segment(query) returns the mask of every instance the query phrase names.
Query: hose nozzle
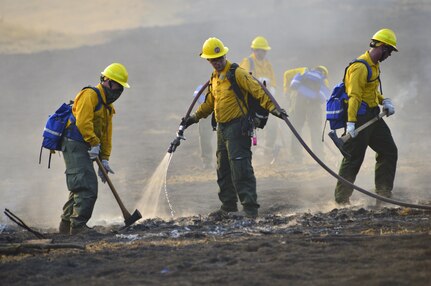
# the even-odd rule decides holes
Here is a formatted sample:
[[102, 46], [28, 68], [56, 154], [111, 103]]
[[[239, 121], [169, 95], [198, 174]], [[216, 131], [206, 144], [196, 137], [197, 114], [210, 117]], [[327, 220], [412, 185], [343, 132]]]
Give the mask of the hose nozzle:
[[168, 153], [172, 153], [175, 152], [176, 148], [180, 145], [181, 141], [182, 140], [186, 140], [186, 138], [184, 136], [184, 129], [185, 129], [183, 125], [180, 125], [178, 131], [176, 135], [176, 137], [171, 143], [167, 151]]

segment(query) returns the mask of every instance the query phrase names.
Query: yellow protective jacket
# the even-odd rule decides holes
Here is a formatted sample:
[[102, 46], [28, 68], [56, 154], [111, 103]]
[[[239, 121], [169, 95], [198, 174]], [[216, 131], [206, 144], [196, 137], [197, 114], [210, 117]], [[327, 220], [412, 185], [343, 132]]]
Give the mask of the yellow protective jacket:
[[[101, 151], [100, 155], [101, 159], [109, 160], [112, 148], [112, 118], [115, 111], [112, 104], [108, 105], [108, 109], [104, 103], [99, 110], [95, 111], [96, 107], [98, 104], [99, 100], [96, 92], [90, 88], [87, 88], [80, 91], [75, 98], [72, 110], [72, 112], [76, 119], [76, 125], [82, 136], [85, 142], [92, 146], [99, 144], [101, 144]], [[95, 87], [101, 92], [103, 102], [106, 103], [106, 96], [103, 88], [101, 84], [99, 84]], [[70, 122], [66, 125], [69, 126]]]
[[[247, 112], [247, 108], [243, 104], [237, 97], [226, 75], [232, 64], [228, 60], [226, 66], [220, 74], [216, 71], [213, 72], [210, 82], [209, 90], [204, 103], [199, 106], [196, 112], [197, 119], [205, 118], [214, 111], [216, 122], [221, 123], [226, 123], [232, 120], [244, 116], [239, 106], [240, 103], [244, 112]], [[276, 107], [257, 81], [244, 69], [239, 66], [234, 73], [238, 84], [248, 104], [246, 93], [259, 100], [261, 106], [270, 112]]]
[[301, 67], [297, 68], [288, 70], [285, 71], [283, 77], [283, 90], [284, 94], [287, 94], [289, 91], [290, 85], [293, 78], [296, 74], [303, 74], [309, 69], [306, 67]]
[[367, 80], [368, 74], [367, 67], [362, 63], [353, 63], [347, 70], [345, 80], [345, 84], [346, 92], [349, 98], [348, 103], [348, 122], [357, 122], [357, 115], [361, 102], [364, 101], [371, 108], [375, 107], [382, 103], [383, 97], [378, 88], [379, 84], [378, 78], [380, 74], [379, 63], [375, 64], [372, 61], [368, 51], [358, 58], [367, 61], [372, 71], [372, 76], [369, 83]]
[[[276, 81], [274, 72], [271, 64], [268, 59], [258, 60], [253, 53], [248, 57], [243, 59], [239, 66], [249, 72], [252, 72], [252, 75], [261, 81], [266, 80], [267, 87], [271, 87], [276, 88]], [[253, 63], [250, 62], [253, 61]]]

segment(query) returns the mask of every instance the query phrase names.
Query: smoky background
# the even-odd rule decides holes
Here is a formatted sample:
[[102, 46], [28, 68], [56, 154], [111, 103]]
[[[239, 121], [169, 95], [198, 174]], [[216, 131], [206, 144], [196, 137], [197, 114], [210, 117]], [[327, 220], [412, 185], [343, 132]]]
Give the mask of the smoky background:
[[[115, 173], [111, 178], [127, 208], [132, 211], [141, 198], [144, 187], [164, 156], [191, 101], [194, 89], [209, 79], [212, 69], [199, 55], [203, 42], [210, 37], [218, 37], [229, 47], [228, 60], [238, 63], [250, 54], [250, 43], [254, 37], [261, 35], [267, 38], [272, 49], [267, 56], [275, 69], [277, 84], [277, 98], [283, 107], [282, 76], [285, 70], [301, 66], [325, 65], [329, 70], [331, 87], [339, 82], [348, 63], [368, 49], [369, 38], [378, 30], [385, 27], [393, 29], [397, 35], [399, 51], [381, 64], [383, 93], [394, 100], [396, 115], [386, 119], [399, 149], [399, 159], [394, 192], [395, 197], [415, 202], [431, 199], [428, 184], [430, 135], [428, 86], [431, 81], [430, 42], [430, 25], [431, 3], [418, 0], [342, 1], [328, 0], [289, 1], [275, 0], [260, 1], [194, 0], [129, 1], [120, 5], [115, 1], [18, 1], [0, 0], [0, 30], [3, 36], [0, 40], [0, 84], [1, 88], [0, 127], [0, 209], [8, 208], [31, 225], [54, 228], [59, 221], [62, 207], [68, 195], [65, 180], [63, 159], [57, 155], [53, 156], [50, 169], [46, 169], [48, 152], [44, 150], [41, 166], [38, 161], [43, 128], [48, 115], [56, 110], [62, 102], [69, 102], [84, 85], [97, 85], [100, 73], [110, 62], [121, 62], [128, 68], [130, 87], [115, 104], [113, 149], [110, 161]], [[218, 206], [215, 171], [209, 175], [201, 175], [197, 127], [190, 127], [186, 132], [186, 139], [175, 153], [168, 171], [168, 187], [177, 215], [205, 214]], [[273, 170], [254, 162], [258, 183], [258, 194], [264, 203], [261, 209], [268, 208], [275, 201], [291, 200], [295, 197], [298, 211], [321, 211], [333, 208], [333, 190], [336, 180], [314, 165], [301, 171], [272, 178]], [[108, 188], [99, 182], [99, 198], [90, 224], [101, 224], [121, 221], [120, 210]], [[374, 153], [370, 149], [356, 183], [372, 191], [374, 182]], [[337, 171], [341, 155], [328, 152], [328, 165]], [[289, 139], [292, 134], [284, 124], [283, 131]], [[361, 202], [364, 196], [355, 192], [354, 197]], [[7, 223], [6, 217], [1, 215], [0, 223]], [[332, 144], [326, 136], [324, 144]]]

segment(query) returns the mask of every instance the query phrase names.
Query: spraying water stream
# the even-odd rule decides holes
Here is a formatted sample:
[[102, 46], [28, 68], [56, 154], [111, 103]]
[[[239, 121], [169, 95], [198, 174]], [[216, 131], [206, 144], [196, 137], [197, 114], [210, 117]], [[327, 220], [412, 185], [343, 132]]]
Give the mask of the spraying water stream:
[[168, 161], [165, 174], [164, 177], [164, 185], [165, 197], [169, 207], [170, 211], [171, 217], [174, 218], [175, 212], [173, 209], [171, 202], [170, 203], [169, 196], [167, 190], [167, 173], [171, 160], [173, 156], [173, 153], [167, 153], [165, 156], [169, 154], [168, 159]]
[[[142, 214], [143, 218], [153, 218], [157, 216], [165, 218], [159, 206], [160, 195], [162, 187], [164, 187], [165, 196], [170, 212], [172, 218], [174, 218], [175, 213], [169, 198], [166, 181], [168, 168], [170, 164], [173, 154], [178, 146], [180, 146], [181, 140], [185, 140], [184, 131], [186, 128], [182, 120], [175, 138], [171, 143], [166, 154], [150, 179], [144, 191], [144, 195], [139, 203], [137, 208], [142, 210]], [[209, 84], [208, 80], [199, 90], [195, 96], [184, 117], [187, 118], [190, 114], [194, 106], [201, 94], [205, 91]]]
[[167, 153], [162, 160], [149, 180], [144, 190], [143, 195], [137, 206], [141, 211], [143, 218], [152, 218], [157, 217], [166, 218], [166, 213], [163, 212], [163, 208], [161, 208], [161, 204], [160, 200], [162, 189], [164, 189], [164, 193], [170, 212], [171, 217], [174, 218], [175, 212], [171, 203], [169, 197], [167, 189], [167, 173], [173, 154], [174, 153]]

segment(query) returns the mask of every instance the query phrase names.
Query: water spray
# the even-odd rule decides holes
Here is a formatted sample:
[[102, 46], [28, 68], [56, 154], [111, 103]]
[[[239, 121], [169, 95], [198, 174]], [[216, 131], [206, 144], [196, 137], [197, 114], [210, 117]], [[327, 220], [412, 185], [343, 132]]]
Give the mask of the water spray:
[[[172, 219], [175, 214], [175, 212], [171, 203], [167, 189], [167, 174], [170, 163], [172, 159], [173, 154], [181, 143], [181, 140], [186, 140], [185, 135], [184, 137], [184, 132], [186, 128], [184, 123], [184, 119], [188, 118], [195, 104], [200, 96], [207, 88], [209, 84], [208, 80], [199, 90], [193, 100], [181, 122], [177, 131], [176, 136], [168, 148], [167, 153], [164, 159], [161, 164], [165, 170], [163, 178], [163, 186], [166, 200], [168, 204], [170, 211]], [[161, 185], [159, 189], [161, 189]]]
[[164, 178], [164, 187], [165, 197], [167, 201], [169, 209], [170, 209], [170, 213], [172, 218], [174, 218], [175, 214], [175, 212], [172, 205], [170, 200], [169, 197], [167, 189], [167, 178], [166, 180], [167, 174], [167, 170], [169, 166], [170, 162], [172, 158], [172, 153], [171, 153], [168, 160], [167, 165], [166, 172]]

